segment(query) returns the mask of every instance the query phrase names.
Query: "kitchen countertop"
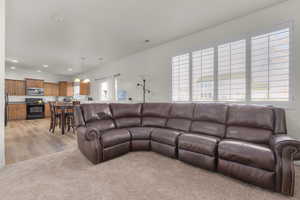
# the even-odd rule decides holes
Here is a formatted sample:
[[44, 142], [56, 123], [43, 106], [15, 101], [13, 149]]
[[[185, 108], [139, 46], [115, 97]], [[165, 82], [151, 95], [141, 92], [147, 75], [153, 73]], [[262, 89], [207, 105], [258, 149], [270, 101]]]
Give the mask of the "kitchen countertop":
[[26, 104], [25, 100], [24, 102], [19, 101], [17, 102], [8, 102], [8, 104]]

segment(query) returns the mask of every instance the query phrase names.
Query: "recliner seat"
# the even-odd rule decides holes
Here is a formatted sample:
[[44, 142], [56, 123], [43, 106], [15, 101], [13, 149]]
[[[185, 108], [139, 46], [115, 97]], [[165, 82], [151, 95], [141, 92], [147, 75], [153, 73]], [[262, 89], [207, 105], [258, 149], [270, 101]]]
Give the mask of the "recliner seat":
[[200, 103], [196, 104], [188, 103], [175, 104], [167, 103], [146, 103], [144, 104], [83, 104], [75, 108], [75, 121], [77, 129], [77, 137], [79, 149], [89, 160], [95, 164], [120, 156], [130, 151], [151, 150], [172, 158], [177, 158], [182, 161], [208, 170], [217, 171], [226, 175], [275, 191], [288, 195], [294, 195], [295, 174], [293, 162], [295, 158], [300, 158], [300, 142], [287, 136], [285, 117], [285, 113], [283, 109], [267, 106], [243, 105], [231, 105], [219, 103]]
[[188, 133], [184, 134], [179, 137], [179, 146], [178, 144], [179, 152], [179, 160], [210, 170], [215, 171], [217, 167], [217, 149], [219, 141], [223, 138], [225, 134], [226, 124], [226, 119], [228, 106], [224, 104], [203, 103], [201, 104], [196, 104], [193, 113], [193, 120], [190, 128]]

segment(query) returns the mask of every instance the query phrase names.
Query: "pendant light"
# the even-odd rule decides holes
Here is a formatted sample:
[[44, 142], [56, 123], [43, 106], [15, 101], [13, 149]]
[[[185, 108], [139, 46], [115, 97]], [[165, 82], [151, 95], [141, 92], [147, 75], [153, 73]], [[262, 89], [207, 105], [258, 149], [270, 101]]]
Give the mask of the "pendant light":
[[[83, 72], [84, 62], [86, 58], [87, 57], [81, 57], [81, 70], [80, 68], [81, 74], [78, 75], [80, 76]], [[74, 82], [78, 83], [81, 82], [81, 79], [78, 77], [77, 76], [74, 80]], [[87, 78], [83, 80], [84, 83], [86, 83], [90, 82], [90, 79]]]
[[80, 77], [79, 79], [78, 77], [74, 79], [74, 82], [80, 82]]
[[89, 83], [90, 81], [91, 80], [87, 78], [83, 80], [83, 83]]

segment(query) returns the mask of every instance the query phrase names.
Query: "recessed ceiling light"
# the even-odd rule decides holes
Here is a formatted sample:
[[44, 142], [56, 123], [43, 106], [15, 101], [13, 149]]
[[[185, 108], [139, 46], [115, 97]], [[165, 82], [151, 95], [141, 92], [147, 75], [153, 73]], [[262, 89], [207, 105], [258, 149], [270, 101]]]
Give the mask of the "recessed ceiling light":
[[58, 14], [55, 14], [51, 16], [52, 20], [53, 20], [58, 23], [60, 23], [64, 21], [64, 17]]
[[68, 68], [68, 71], [72, 71], [73, 69], [72, 68]]
[[49, 68], [47, 67], [49, 66], [44, 64], [43, 67], [45, 68]]
[[98, 58], [99, 61], [103, 61], [104, 59], [101, 57]]
[[37, 70], [37, 72], [40, 72], [38, 73], [43, 72], [41, 70]]
[[15, 66], [11, 66], [10, 69], [15, 70], [17, 68]]
[[147, 39], [146, 41], [145, 39], [145, 43], [149, 43], [151, 41]]
[[10, 62], [16, 63], [20, 62], [16, 59], [7, 58], [6, 60]]

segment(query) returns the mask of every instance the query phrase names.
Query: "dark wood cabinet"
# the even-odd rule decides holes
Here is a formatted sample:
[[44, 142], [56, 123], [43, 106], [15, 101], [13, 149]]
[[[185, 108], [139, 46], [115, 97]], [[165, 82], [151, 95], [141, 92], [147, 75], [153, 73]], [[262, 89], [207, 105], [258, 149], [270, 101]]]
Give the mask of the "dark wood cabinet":
[[90, 83], [88, 82], [89, 83], [80, 82], [80, 95], [90, 95]]
[[25, 81], [23, 80], [17, 80], [5, 79], [5, 92], [10, 96], [25, 96], [26, 92], [25, 87]]
[[35, 79], [31, 79], [27, 78], [25, 79], [26, 83], [26, 88], [44, 88], [44, 82], [43, 80]]
[[26, 105], [25, 103], [21, 103], [17, 104], [18, 103], [14, 104], [8, 104], [8, 120], [25, 120], [26, 118], [26, 113], [27, 115], [26, 109]]
[[73, 82], [62, 81], [60, 82], [59, 83], [59, 96], [73, 96]]

